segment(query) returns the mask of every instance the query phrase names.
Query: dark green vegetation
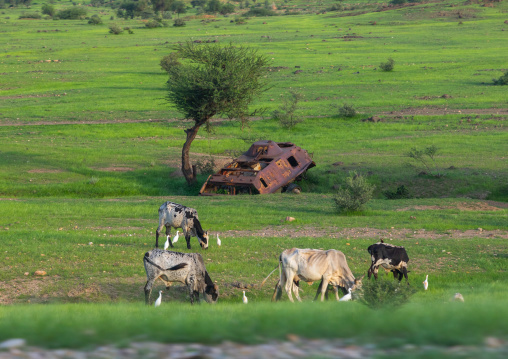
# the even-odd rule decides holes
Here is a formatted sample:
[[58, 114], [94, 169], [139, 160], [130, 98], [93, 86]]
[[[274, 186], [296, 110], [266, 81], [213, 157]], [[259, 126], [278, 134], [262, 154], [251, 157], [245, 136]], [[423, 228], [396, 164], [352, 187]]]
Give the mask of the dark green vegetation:
[[[117, 9], [87, 7], [87, 20], [53, 20], [45, 18], [49, 8], [39, 20], [22, 20], [24, 14], [41, 14], [42, 2], [31, 8], [0, 8], [0, 125], [0, 303], [13, 305], [0, 308], [0, 337], [15, 336], [27, 338], [31, 345], [82, 346], [129, 340], [197, 341], [262, 341], [292, 333], [308, 337], [347, 337], [399, 345], [410, 343], [453, 345], [481, 342], [485, 336], [508, 337], [506, 324], [507, 268], [506, 243], [508, 224], [506, 203], [508, 199], [506, 86], [493, 85], [506, 71], [507, 2], [472, 4], [457, 1], [419, 4], [391, 9], [375, 2], [288, 2], [277, 13], [301, 13], [297, 15], [247, 18], [197, 15], [197, 8], [179, 16], [187, 26], [146, 28], [145, 20], [117, 18]], [[254, 102], [254, 108], [267, 110], [247, 126], [215, 118], [211, 132], [202, 132], [193, 143], [191, 157], [200, 162], [213, 156], [217, 163], [246, 150], [257, 138], [292, 142], [313, 153], [317, 167], [309, 171], [302, 196], [280, 195], [245, 197], [195, 197], [207, 175], [199, 174], [196, 187], [189, 187], [179, 172], [181, 150], [190, 121], [181, 121], [165, 99], [167, 75], [160, 67], [163, 56], [169, 54], [174, 44], [190, 40], [249, 46], [272, 60], [265, 76], [273, 87]], [[381, 238], [406, 248], [410, 258], [410, 283], [418, 292], [397, 312], [372, 311], [359, 303], [307, 303], [296, 305], [268, 303], [277, 276], [273, 275], [263, 289], [257, 286], [276, 265], [281, 250], [292, 247], [335, 248], [344, 252], [355, 275], [366, 274], [370, 260], [365, 248]], [[213, 234], [209, 251], [200, 251], [195, 237], [190, 244], [203, 255], [211, 276], [221, 289], [220, 304], [189, 307], [184, 289], [178, 283], [165, 293], [160, 313], [143, 306], [144, 271], [141, 257], [154, 243], [158, 206], [169, 199], [198, 209], [203, 226]], [[351, 171], [356, 171], [377, 187], [373, 198], [361, 214], [337, 216], [332, 196]], [[305, 97], [298, 105], [305, 120], [289, 131], [268, 115], [282, 105], [281, 96], [295, 89]], [[430, 172], [407, 155], [410, 151], [436, 147]], [[302, 284], [304, 301], [310, 302], [318, 285]], [[377, 68], [390, 57], [396, 62], [392, 72]], [[351, 117], [339, 115], [344, 103], [358, 112]], [[448, 303], [457, 291], [465, 297], [465, 303]], [[244, 286], [250, 301], [248, 308], [240, 304]], [[53, 4], [54, 15], [68, 7], [58, 1]], [[429, 290], [424, 292], [420, 282], [429, 274]], [[222, 248], [216, 247], [214, 233], [221, 233]], [[96, 14], [104, 24], [87, 23]], [[33, 276], [36, 269], [48, 272], [44, 277]], [[175, 249], [188, 253], [182, 241]], [[108, 33], [111, 27], [118, 29], [118, 36]], [[286, 215], [297, 219], [285, 223]]]

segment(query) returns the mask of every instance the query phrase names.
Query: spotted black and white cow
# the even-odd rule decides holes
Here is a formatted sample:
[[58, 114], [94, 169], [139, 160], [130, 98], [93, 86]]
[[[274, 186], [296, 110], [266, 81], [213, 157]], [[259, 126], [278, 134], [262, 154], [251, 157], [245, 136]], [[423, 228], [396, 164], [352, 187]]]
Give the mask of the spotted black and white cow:
[[[204, 231], [201, 226], [200, 222], [198, 218], [198, 214], [196, 210], [173, 202], [168, 201], [161, 205], [158, 212], [159, 214], [159, 225], [156, 232], [156, 242], [155, 247], [158, 248], [158, 241], [161, 230], [165, 225], [166, 229], [166, 234], [169, 238], [171, 230], [171, 227], [177, 228], [181, 228], [186, 240], [187, 248], [191, 250], [190, 239], [191, 235], [197, 237], [202, 248], [207, 250], [209, 241], [208, 231]], [[170, 245], [174, 247], [170, 237], [169, 239]]]
[[380, 266], [392, 272], [395, 278], [401, 282], [403, 275], [408, 282], [407, 267], [409, 258], [404, 247], [400, 246], [397, 246], [385, 243], [381, 239], [381, 241], [368, 247], [368, 251], [371, 256], [371, 265], [368, 271], [368, 277], [370, 280], [372, 273], [377, 280], [378, 270]]
[[145, 303], [150, 305], [150, 297], [153, 285], [156, 279], [161, 279], [169, 290], [169, 288], [172, 282], [179, 282], [187, 285], [191, 303], [192, 305], [195, 300], [199, 300], [200, 293], [208, 303], [213, 303], [217, 302], [219, 293], [217, 285], [213, 283], [205, 267], [204, 261], [201, 255], [197, 253], [185, 253], [175, 252], [159, 249], [154, 249], [144, 254], [143, 260], [147, 278], [147, 282], [144, 288], [145, 294]]

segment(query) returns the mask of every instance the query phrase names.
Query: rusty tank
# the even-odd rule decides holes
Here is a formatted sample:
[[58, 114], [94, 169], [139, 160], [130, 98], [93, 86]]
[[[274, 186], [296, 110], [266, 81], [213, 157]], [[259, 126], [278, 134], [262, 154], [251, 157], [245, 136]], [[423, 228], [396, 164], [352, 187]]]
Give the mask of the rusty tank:
[[210, 175], [200, 190], [200, 195], [227, 194], [231, 195], [244, 194], [262, 194], [282, 192], [300, 193], [301, 189], [295, 182], [301, 180], [307, 170], [315, 166], [311, 156], [307, 151], [289, 142], [276, 142], [268, 140], [262, 140], [252, 144], [249, 150], [221, 169], [217, 173]]

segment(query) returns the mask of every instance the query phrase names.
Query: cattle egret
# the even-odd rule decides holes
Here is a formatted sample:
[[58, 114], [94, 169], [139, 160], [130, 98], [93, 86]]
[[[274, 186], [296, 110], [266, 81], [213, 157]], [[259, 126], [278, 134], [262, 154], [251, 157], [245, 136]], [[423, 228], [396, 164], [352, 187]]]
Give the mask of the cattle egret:
[[424, 289], [427, 290], [428, 288], [428, 275], [426, 275], [426, 278], [424, 282], [423, 280]]
[[179, 238], [179, 232], [177, 229], [177, 232], [175, 236], [173, 238], [172, 242], [173, 244], [177, 242]]
[[348, 291], [349, 293], [342, 297], [339, 301], [350, 301], [352, 299], [352, 295], [351, 288], [349, 288]]
[[155, 305], [153, 306], [158, 307], [159, 307], [161, 303], [162, 299], [162, 290], [159, 291], [159, 296], [157, 300], [155, 301]]
[[245, 294], [245, 291], [243, 291], [243, 296], [242, 300], [244, 304], [247, 304], [248, 303], [248, 299]]
[[167, 250], [169, 246], [169, 236], [167, 236], [167, 239], [164, 245], [164, 250]]
[[217, 235], [217, 244], [220, 248], [221, 244], [221, 241], [218, 234]]
[[464, 300], [463, 296], [459, 293], [455, 293], [454, 298], [455, 301], [459, 301], [464, 302]]

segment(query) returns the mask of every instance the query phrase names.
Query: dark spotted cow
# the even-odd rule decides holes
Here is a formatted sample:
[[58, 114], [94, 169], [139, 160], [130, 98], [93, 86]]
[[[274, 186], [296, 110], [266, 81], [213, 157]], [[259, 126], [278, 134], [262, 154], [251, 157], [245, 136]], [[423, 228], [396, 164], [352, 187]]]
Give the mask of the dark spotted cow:
[[191, 305], [195, 300], [199, 300], [199, 293], [208, 303], [215, 303], [218, 299], [218, 287], [212, 281], [205, 267], [204, 261], [201, 255], [196, 253], [183, 253], [175, 252], [159, 249], [153, 249], [145, 254], [143, 260], [147, 278], [147, 282], [144, 288], [145, 294], [145, 303], [150, 305], [150, 297], [153, 285], [156, 279], [161, 279], [165, 284], [168, 290], [172, 282], [179, 282], [187, 285], [190, 297]]
[[385, 243], [381, 239], [381, 241], [368, 247], [368, 251], [371, 256], [371, 265], [368, 271], [368, 277], [370, 280], [372, 273], [376, 280], [379, 267], [381, 266], [386, 270], [390, 270], [393, 274], [395, 279], [400, 280], [401, 282], [403, 275], [408, 282], [407, 266], [409, 258], [404, 247], [400, 246], [397, 246]]
[[209, 241], [208, 231], [203, 230], [199, 221], [197, 211], [192, 208], [186, 207], [182, 205], [168, 201], [161, 205], [158, 212], [159, 214], [159, 225], [156, 232], [156, 242], [155, 247], [158, 248], [158, 241], [161, 230], [165, 225], [166, 229], [166, 234], [169, 239], [171, 247], [174, 247], [170, 238], [171, 227], [177, 228], [181, 228], [187, 244], [187, 248], [191, 250], [190, 239], [191, 235], [197, 237], [202, 248], [207, 250]]

